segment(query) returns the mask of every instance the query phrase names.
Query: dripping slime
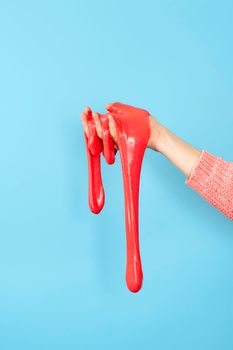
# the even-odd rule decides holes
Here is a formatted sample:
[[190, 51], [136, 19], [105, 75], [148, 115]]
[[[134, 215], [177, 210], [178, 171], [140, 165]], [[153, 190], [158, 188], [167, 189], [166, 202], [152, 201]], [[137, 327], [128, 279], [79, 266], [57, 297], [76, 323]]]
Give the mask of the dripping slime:
[[108, 117], [109, 112], [113, 116], [116, 125], [117, 137], [122, 169], [124, 192], [125, 218], [126, 230], [126, 281], [128, 289], [133, 292], [138, 292], [142, 286], [143, 274], [140, 254], [139, 237], [139, 233], [138, 206], [141, 168], [144, 154], [150, 135], [149, 111], [116, 102], [107, 106], [108, 113], [104, 114], [98, 114], [103, 132], [102, 139], [98, 137], [91, 109], [86, 110], [87, 121], [89, 130], [89, 137], [84, 133], [88, 163], [88, 198], [90, 210], [97, 215], [103, 209], [105, 197], [101, 174], [101, 153], [108, 164], [113, 164], [115, 160], [115, 153], [114, 142], [111, 137], [109, 128]]

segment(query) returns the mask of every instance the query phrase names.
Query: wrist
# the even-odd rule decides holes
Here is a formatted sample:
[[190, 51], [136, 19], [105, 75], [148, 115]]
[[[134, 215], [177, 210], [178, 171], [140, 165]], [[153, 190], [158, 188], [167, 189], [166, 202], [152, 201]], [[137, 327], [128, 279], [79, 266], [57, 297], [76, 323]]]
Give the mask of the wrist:
[[151, 115], [150, 118], [151, 134], [148, 146], [149, 147], [154, 150], [162, 153], [164, 146], [166, 142], [167, 134], [168, 130], [153, 117]]
[[201, 152], [174, 134], [168, 129], [162, 125], [158, 125], [156, 130], [156, 134], [154, 138], [154, 149], [162, 154], [168, 159], [187, 176], [189, 175], [196, 163], [199, 158], [200, 158]]

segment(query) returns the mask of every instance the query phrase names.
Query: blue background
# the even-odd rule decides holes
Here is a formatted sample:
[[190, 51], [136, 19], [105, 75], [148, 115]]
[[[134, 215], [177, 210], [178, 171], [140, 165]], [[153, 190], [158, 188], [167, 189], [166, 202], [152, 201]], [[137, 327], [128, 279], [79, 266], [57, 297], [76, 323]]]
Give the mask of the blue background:
[[105, 103], [116, 100], [146, 108], [171, 130], [200, 149], [205, 149], [228, 160], [232, 160], [233, 92], [232, 1], [226, 1], [87, 1], [4, 1], [0, 0], [0, 163], [0, 350], [103, 349], [206, 349], [233, 349], [233, 237], [232, 222], [218, 212], [184, 184], [185, 177], [159, 154], [148, 150], [143, 163], [140, 198], [140, 237], [144, 276], [144, 287], [139, 294], [131, 294], [125, 287], [125, 241], [122, 182], [119, 158], [114, 166], [103, 165], [103, 177], [106, 193], [106, 205], [99, 217], [90, 213], [87, 204], [87, 166], [83, 135], [79, 113], [87, 103], [101, 113]]

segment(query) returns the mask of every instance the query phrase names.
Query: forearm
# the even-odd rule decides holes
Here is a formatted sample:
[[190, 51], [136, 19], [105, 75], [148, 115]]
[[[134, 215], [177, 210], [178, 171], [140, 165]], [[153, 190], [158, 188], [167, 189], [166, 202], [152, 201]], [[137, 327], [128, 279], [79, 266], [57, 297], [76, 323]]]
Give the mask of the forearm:
[[154, 133], [152, 140], [152, 148], [161, 153], [165, 156], [178, 168], [186, 175], [185, 183], [193, 189], [197, 191], [202, 197], [228, 217], [233, 221], [233, 162], [228, 162], [221, 158], [213, 155], [204, 150], [200, 151], [195, 148], [175, 135], [169, 130], [156, 121], [157, 124], [155, 128], [152, 128]]
[[202, 152], [200, 151], [177, 136], [165, 127], [158, 123], [157, 122], [156, 131], [156, 135], [154, 135], [153, 145], [156, 150], [161, 153], [167, 158], [179, 169], [187, 176], [189, 176], [191, 172], [198, 160]]

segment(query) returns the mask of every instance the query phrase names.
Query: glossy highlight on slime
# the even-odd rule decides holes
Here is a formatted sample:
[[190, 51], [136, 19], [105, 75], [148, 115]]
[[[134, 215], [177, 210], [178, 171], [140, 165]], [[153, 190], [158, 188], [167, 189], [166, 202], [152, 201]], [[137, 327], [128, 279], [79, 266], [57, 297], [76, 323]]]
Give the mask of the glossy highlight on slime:
[[88, 163], [88, 196], [90, 209], [93, 213], [97, 214], [103, 209], [105, 197], [101, 173], [101, 153], [108, 164], [113, 164], [115, 160], [115, 153], [114, 142], [110, 134], [108, 119], [109, 112], [114, 118], [116, 125], [118, 145], [122, 168], [124, 191], [126, 234], [127, 260], [126, 263], [126, 281], [128, 289], [133, 292], [138, 292], [142, 285], [143, 276], [139, 243], [138, 203], [139, 197], [140, 175], [143, 157], [150, 135], [149, 111], [116, 102], [108, 106], [108, 113], [104, 114], [98, 114], [99, 116], [103, 132], [103, 136], [101, 140], [97, 134], [91, 109], [86, 112], [89, 131], [88, 139], [84, 131]]

